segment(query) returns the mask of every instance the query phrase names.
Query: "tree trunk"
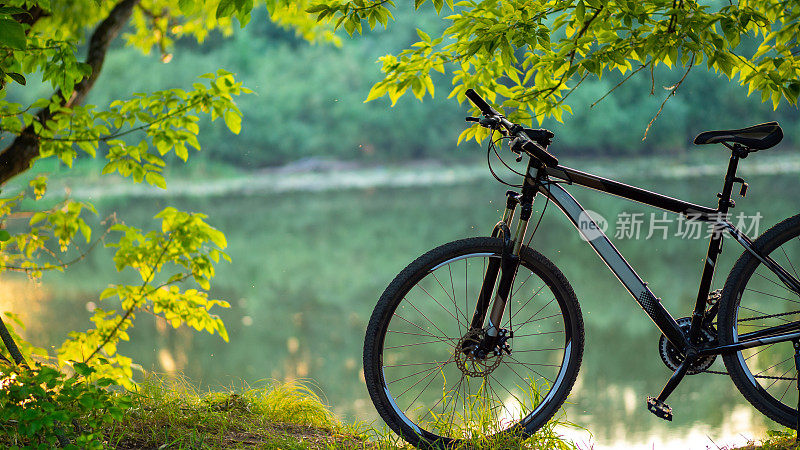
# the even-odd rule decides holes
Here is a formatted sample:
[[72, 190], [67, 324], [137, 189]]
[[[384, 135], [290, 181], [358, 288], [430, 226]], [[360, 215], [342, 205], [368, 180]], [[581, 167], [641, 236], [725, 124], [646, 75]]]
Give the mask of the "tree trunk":
[[[95, 30], [92, 35], [89, 44], [86, 62], [92, 67], [92, 72], [75, 86], [74, 90], [66, 101], [59, 91], [57, 94], [62, 100], [62, 105], [69, 107], [81, 104], [94, 85], [101, 71], [110, 44], [119, 34], [122, 28], [129, 20], [133, 10], [140, 0], [123, 0], [117, 4]], [[0, 154], [0, 185], [4, 184], [11, 178], [28, 169], [33, 159], [39, 155], [39, 141], [31, 124], [7, 147]], [[38, 112], [36, 116], [38, 121], [43, 124], [52, 116], [48, 109], [44, 108]], [[36, 21], [43, 14], [40, 10], [35, 17]], [[34, 22], [33, 17], [26, 19]]]

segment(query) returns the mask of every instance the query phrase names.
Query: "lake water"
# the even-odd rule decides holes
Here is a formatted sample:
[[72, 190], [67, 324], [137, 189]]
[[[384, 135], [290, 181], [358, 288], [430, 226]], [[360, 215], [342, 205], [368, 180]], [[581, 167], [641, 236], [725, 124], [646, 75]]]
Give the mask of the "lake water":
[[[232, 308], [220, 312], [227, 325], [231, 342], [183, 328], [175, 330], [156, 318], [141, 315], [130, 335], [133, 343], [121, 345], [119, 350], [152, 371], [183, 373], [203, 390], [268, 380], [312, 379], [337, 414], [348, 420], [377, 420], [362, 379], [361, 356], [363, 335], [371, 310], [386, 285], [403, 267], [429, 248], [455, 239], [486, 234], [497, 220], [505, 189], [480, 170], [460, 178], [428, 166], [431, 182], [387, 187], [381, 181], [331, 190], [294, 188], [277, 192], [251, 191], [245, 195], [224, 190], [207, 197], [92, 197], [102, 215], [115, 211], [129, 224], [154, 227], [152, 216], [167, 205], [208, 213], [209, 222], [226, 233], [233, 264], [221, 263], [211, 296], [231, 301]], [[766, 429], [779, 428], [750, 407], [727, 377], [719, 375], [690, 375], [669, 399], [676, 418], [669, 424], [646, 412], [645, 397], [658, 394], [670, 375], [657, 354], [659, 332], [563, 216], [551, 204], [531, 244], [556, 263], [573, 285], [583, 310], [587, 341], [581, 372], [566, 409], [567, 419], [592, 433], [568, 428], [563, 433], [593, 448], [712, 448], [763, 435]], [[660, 211], [577, 187], [569, 190], [587, 208], [601, 212], [610, 225], [607, 233], [676, 318], [685, 316], [693, 304], [707, 241], [676, 237], [678, 222], [665, 223], [669, 240], [658, 227], [648, 241], [651, 211], [663, 220]], [[20, 278], [6, 277], [0, 301], [3, 308], [24, 312], [30, 325], [27, 335], [38, 344], [61, 342], [67, 330], [85, 328], [98, 294], [107, 284], [131, 278], [115, 272], [106, 250], [100, 250], [65, 274], [51, 274], [35, 287]], [[764, 164], [758, 174], [748, 177], [751, 188], [746, 199], [737, 199], [736, 213], [761, 214], [760, 231], [800, 211], [799, 178], [792, 168], [772, 177]], [[621, 180], [690, 201], [713, 206], [721, 186], [722, 166], [696, 171], [690, 166], [668, 171], [617, 171]], [[713, 287], [719, 289], [741, 248], [727, 239]], [[643, 218], [640, 239], [612, 239], [627, 218]], [[760, 155], [742, 162], [743, 174]], [[533, 208], [540, 212], [544, 202], [539, 198]], [[673, 175], [686, 172], [696, 175], [678, 178]], [[578, 160], [565, 163], [581, 168]], [[719, 360], [713, 368], [724, 370]]]

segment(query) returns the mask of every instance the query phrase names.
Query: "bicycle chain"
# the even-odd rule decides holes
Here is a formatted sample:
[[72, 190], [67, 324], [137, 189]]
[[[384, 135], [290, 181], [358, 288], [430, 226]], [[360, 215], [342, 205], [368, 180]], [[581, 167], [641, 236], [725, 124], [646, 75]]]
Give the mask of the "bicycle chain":
[[[791, 377], [779, 377], [760, 375], [753, 375], [754, 378], [759, 378], [777, 380], [794, 380], [797, 378]], [[726, 375], [730, 375], [728, 372], [708, 370], [701, 372], [704, 373], [715, 374]]]

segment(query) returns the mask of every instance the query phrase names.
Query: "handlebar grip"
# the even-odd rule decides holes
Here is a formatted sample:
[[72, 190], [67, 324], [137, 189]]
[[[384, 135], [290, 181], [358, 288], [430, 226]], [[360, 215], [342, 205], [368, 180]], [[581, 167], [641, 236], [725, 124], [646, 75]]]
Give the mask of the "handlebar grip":
[[479, 108], [484, 115], [498, 115], [499, 113], [495, 110], [476, 92], [470, 88], [465, 91], [466, 96], [475, 106]]
[[[558, 159], [550, 153], [534, 142], [528, 139], [524, 139], [524, 142], [521, 142], [522, 150], [531, 155], [549, 167], [554, 167], [558, 165]], [[516, 140], [523, 141], [523, 138], [518, 138]]]

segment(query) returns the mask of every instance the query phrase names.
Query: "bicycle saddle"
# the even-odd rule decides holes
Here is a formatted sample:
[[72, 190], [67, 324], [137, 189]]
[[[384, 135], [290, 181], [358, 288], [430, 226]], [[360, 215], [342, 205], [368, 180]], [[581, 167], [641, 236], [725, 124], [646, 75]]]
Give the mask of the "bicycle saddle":
[[694, 143], [698, 145], [717, 143], [738, 143], [754, 151], [767, 149], [779, 143], [783, 137], [783, 133], [778, 123], [773, 121], [741, 129], [731, 130], [709, 131], [701, 133], [694, 139]]

